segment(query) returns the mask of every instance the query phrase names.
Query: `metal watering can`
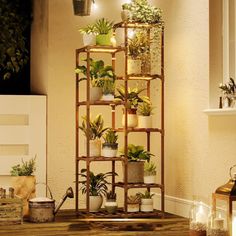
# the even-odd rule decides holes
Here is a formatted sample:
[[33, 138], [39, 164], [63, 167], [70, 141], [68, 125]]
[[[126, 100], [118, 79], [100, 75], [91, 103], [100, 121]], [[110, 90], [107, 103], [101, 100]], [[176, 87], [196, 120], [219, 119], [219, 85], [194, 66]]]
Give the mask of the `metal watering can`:
[[58, 211], [67, 198], [67, 197], [71, 198], [75, 197], [72, 189], [70, 186], [66, 191], [66, 192], [59, 202], [55, 208], [55, 201], [53, 198], [52, 193], [48, 185], [45, 184], [49, 192], [50, 196], [50, 198], [45, 197], [41, 197], [35, 198], [29, 200], [29, 218], [30, 222], [41, 223], [47, 222], [51, 222], [55, 220], [55, 215]]

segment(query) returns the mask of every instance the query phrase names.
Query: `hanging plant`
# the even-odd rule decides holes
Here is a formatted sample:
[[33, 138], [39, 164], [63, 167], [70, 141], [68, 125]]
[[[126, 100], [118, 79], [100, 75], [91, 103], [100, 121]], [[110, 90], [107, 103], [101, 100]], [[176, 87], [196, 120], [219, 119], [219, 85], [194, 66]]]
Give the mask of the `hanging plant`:
[[81, 16], [89, 16], [91, 12], [91, 5], [92, 1], [94, 3], [96, 2], [93, 0], [73, 0], [73, 3], [74, 15]]

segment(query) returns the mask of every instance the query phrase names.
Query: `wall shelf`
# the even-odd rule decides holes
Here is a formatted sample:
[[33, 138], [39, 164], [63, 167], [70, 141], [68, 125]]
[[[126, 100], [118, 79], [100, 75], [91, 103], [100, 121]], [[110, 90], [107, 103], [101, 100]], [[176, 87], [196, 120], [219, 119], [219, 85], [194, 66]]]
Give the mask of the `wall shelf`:
[[216, 109], [209, 108], [211, 109], [206, 109], [203, 111], [206, 115], [211, 116], [230, 116], [235, 115], [236, 117], [236, 108], [229, 108], [221, 109], [217, 108], [219, 109], [215, 108]]

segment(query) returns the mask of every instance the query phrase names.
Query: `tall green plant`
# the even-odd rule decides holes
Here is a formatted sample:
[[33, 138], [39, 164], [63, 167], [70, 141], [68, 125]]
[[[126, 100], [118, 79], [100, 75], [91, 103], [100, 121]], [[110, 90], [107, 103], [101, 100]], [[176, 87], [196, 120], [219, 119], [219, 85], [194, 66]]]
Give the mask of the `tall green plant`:
[[112, 30], [113, 26], [113, 22], [111, 22], [108, 20], [104, 18], [100, 18], [102, 19], [98, 19], [95, 23], [94, 26], [97, 33], [100, 34], [107, 34]]

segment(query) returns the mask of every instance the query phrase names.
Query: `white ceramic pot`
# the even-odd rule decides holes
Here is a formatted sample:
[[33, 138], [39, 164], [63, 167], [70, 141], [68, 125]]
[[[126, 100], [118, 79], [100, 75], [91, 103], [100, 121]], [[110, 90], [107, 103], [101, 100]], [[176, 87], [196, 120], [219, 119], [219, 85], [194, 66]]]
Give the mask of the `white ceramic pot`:
[[96, 43], [96, 35], [94, 34], [83, 34], [83, 42], [84, 46], [91, 45], [95, 45]]
[[139, 212], [139, 204], [127, 204], [127, 212]]
[[89, 211], [92, 212], [98, 212], [102, 205], [103, 199], [101, 196], [89, 196], [89, 206], [90, 204]]
[[152, 212], [153, 210], [153, 199], [141, 199], [141, 209], [139, 209], [143, 212]]
[[102, 156], [107, 157], [116, 157], [117, 153], [117, 149], [118, 151], [117, 147], [116, 149], [112, 149], [114, 148], [107, 146], [103, 146], [102, 149]]
[[144, 173], [144, 183], [147, 184], [154, 184], [156, 181], [156, 175], [145, 175]]
[[[97, 139], [93, 140], [90, 140], [89, 143], [90, 153], [90, 157], [97, 157], [101, 156], [101, 140]], [[85, 140], [85, 149], [86, 151], [86, 146], [87, 140]]]
[[143, 116], [139, 115], [138, 118], [138, 128], [152, 128], [152, 116]]
[[102, 89], [99, 87], [91, 87], [90, 90], [90, 101], [92, 101], [92, 102], [100, 100], [102, 96]]
[[113, 214], [117, 211], [118, 205], [116, 201], [115, 200], [113, 201], [109, 201], [108, 199], [104, 205], [105, 208], [107, 212]]
[[[136, 113], [136, 109], [129, 109], [127, 112], [127, 127], [132, 128], [136, 127], [138, 124], [138, 117]], [[125, 114], [123, 114], [122, 119], [122, 124], [124, 128], [125, 125]]]
[[130, 11], [128, 10], [122, 10], [121, 13], [121, 17], [122, 21], [128, 21], [130, 18]]
[[128, 59], [128, 74], [141, 74], [141, 60], [137, 59]]
[[112, 94], [105, 94], [107, 95], [103, 94], [101, 100], [106, 101], [113, 101], [114, 99], [114, 95]]

